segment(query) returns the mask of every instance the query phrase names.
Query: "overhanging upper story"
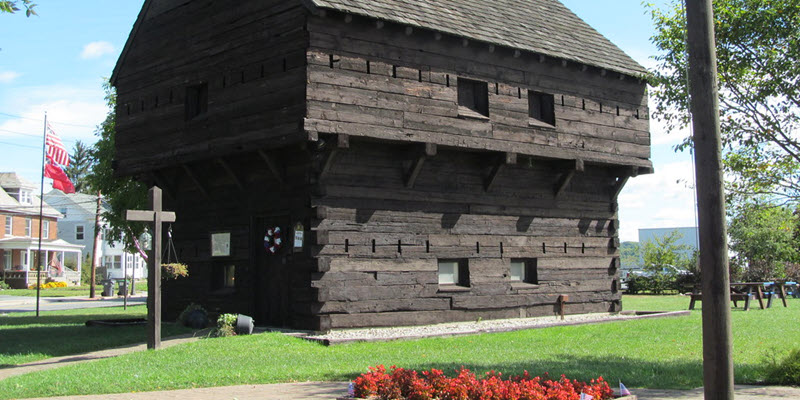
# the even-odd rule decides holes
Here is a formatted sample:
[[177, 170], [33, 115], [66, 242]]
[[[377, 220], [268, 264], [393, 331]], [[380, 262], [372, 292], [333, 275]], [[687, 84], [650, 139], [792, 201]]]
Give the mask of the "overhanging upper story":
[[634, 175], [652, 171], [646, 86], [642, 78], [646, 70], [555, 0], [466, 2], [458, 0], [424, 2], [298, 0], [294, 1], [205, 1], [147, 0], [111, 79], [118, 90], [117, 127], [117, 173], [136, 174], [172, 165], [313, 141], [326, 136], [444, 146], [473, 151], [505, 153], [508, 158], [568, 160], [617, 167]]

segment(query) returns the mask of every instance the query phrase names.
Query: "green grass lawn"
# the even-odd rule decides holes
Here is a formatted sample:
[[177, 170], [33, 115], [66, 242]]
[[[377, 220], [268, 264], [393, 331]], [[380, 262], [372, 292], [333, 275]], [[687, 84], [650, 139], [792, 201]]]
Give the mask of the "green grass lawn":
[[[277, 334], [264, 334], [226, 338], [207, 339], [154, 352], [142, 352], [104, 360], [9, 378], [0, 382], [0, 398], [40, 397], [77, 394], [108, 393], [215, 386], [318, 380], [348, 380], [367, 370], [368, 366], [380, 364], [416, 369], [440, 368], [448, 372], [463, 366], [480, 373], [491, 370], [501, 371], [505, 374], [518, 374], [526, 370], [534, 374], [566, 375], [571, 378], [586, 380], [602, 375], [611, 383], [621, 380], [629, 387], [664, 388], [692, 388], [702, 386], [701, 312], [694, 310], [690, 316], [561, 327], [493, 334], [375, 343], [357, 343], [328, 347]], [[763, 377], [763, 358], [772, 348], [784, 353], [800, 344], [800, 333], [795, 325], [800, 318], [800, 301], [791, 299], [789, 309], [778, 306], [766, 310], [732, 311], [736, 383], [758, 383]], [[689, 299], [679, 296], [624, 296], [624, 308], [630, 310], [678, 310], [687, 308]]]
[[[146, 331], [144, 326], [120, 327], [85, 327], [85, 321], [92, 319], [146, 318], [146, 306], [130, 306], [126, 312], [120, 307], [114, 307], [57, 311], [42, 311], [40, 317], [35, 317], [35, 313], [15, 313], [0, 317], [0, 368], [31, 362], [53, 357], [77, 354], [142, 342], [146, 342]], [[187, 329], [171, 324], [163, 324], [162, 335], [167, 336], [187, 332]]]
[[[90, 292], [90, 285], [82, 285], [78, 286], [71, 286], [64, 288], [41, 289], [40, 297], [60, 297], [89, 296]], [[0, 290], [0, 295], [34, 297], [36, 296], [36, 289], [7, 289], [3, 290]], [[135, 286], [136, 292], [146, 292], [147, 288], [147, 281], [137, 281]], [[102, 283], [96, 286], [96, 296], [101, 296], [103, 289]], [[116, 295], [117, 288], [116, 283], [114, 291]]]

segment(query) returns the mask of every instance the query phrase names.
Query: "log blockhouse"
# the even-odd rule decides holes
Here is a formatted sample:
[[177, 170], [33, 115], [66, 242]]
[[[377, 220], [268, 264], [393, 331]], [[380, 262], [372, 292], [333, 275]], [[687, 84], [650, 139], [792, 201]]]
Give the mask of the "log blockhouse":
[[[360, 0], [146, 0], [111, 79], [118, 92], [115, 172], [164, 188], [166, 208], [177, 211], [174, 236], [180, 259], [188, 264], [190, 277], [164, 283], [164, 316], [175, 316], [191, 301], [214, 311], [253, 314], [257, 323], [320, 330], [558, 314], [558, 296], [568, 295], [566, 314], [620, 311], [617, 196], [629, 178], [652, 172], [647, 97], [642, 67], [555, 0], [420, 1]], [[268, 248], [278, 237], [266, 233], [279, 226], [282, 244], [273, 254]]]

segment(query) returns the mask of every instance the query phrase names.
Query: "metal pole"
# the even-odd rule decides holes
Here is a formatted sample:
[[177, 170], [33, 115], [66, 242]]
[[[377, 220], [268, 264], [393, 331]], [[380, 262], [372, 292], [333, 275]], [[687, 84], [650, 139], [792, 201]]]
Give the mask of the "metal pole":
[[47, 113], [45, 112], [43, 132], [42, 160], [41, 169], [40, 192], [39, 203], [40, 201], [38, 245], [38, 249], [37, 253], [38, 257], [37, 264], [37, 281], [36, 304], [36, 317], [40, 317], [40, 303], [41, 281], [41, 255], [42, 243], [43, 221], [43, 191], [45, 167], [46, 147], [47, 125]]
[[712, 0], [686, 0], [689, 65], [689, 84], [694, 133], [695, 157], [699, 219], [699, 244], [703, 299], [702, 315], [703, 327], [704, 395], [705, 400], [730, 400], [734, 398], [729, 271], [728, 267], [725, 210], [721, 156], [719, 105]]

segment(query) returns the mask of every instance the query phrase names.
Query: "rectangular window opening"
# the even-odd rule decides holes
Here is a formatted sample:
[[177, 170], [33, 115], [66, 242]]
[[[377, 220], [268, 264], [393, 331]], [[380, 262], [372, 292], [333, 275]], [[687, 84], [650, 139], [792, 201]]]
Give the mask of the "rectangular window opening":
[[85, 233], [83, 225], [77, 225], [75, 228], [75, 239], [78, 240], [84, 240]]
[[212, 290], [232, 289], [235, 288], [235, 265], [215, 265], [213, 271]]
[[534, 120], [555, 126], [554, 96], [550, 94], [539, 92], [529, 90], [528, 94], [529, 112], [529, 117]]
[[207, 113], [208, 107], [208, 83], [200, 83], [202, 84], [186, 87], [185, 118], [188, 121]]
[[25, 232], [25, 236], [27, 237], [31, 237], [32, 235], [32, 219], [30, 218], [26, 218]]
[[463, 108], [488, 118], [489, 115], [488, 102], [488, 86], [487, 82], [478, 81], [462, 78], [458, 78], [458, 104], [460, 108]]
[[538, 276], [537, 259], [512, 259], [510, 263], [510, 280], [513, 282], [520, 282], [532, 284], [538, 284]]
[[5, 235], [9, 235], [9, 236], [13, 234], [13, 221], [12, 216], [6, 216], [5, 219]]
[[464, 259], [450, 260], [438, 260], [438, 281], [439, 285], [451, 285], [465, 287], [470, 287], [468, 260]]

